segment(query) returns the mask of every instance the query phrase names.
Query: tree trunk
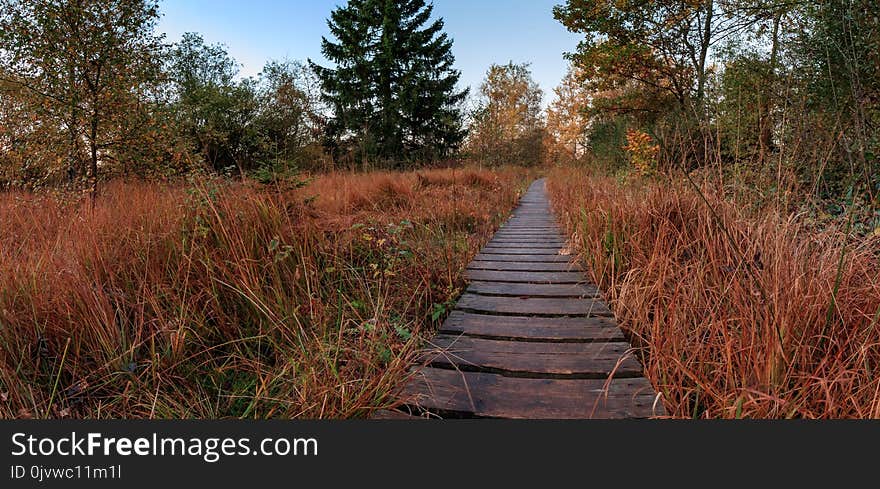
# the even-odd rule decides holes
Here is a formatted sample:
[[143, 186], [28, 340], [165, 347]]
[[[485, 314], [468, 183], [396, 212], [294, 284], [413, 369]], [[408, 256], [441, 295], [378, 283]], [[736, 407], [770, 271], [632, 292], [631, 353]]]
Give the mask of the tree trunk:
[[98, 116], [96, 108], [94, 109], [92, 115], [90, 123], [90, 169], [91, 191], [91, 203], [93, 209], [96, 203], [98, 188], [98, 163], [97, 148]]
[[714, 10], [714, 2], [710, 1], [706, 3], [706, 14], [701, 41], [698, 71], [698, 80], [697, 99], [701, 113], [701, 118], [704, 114], [704, 103], [707, 77], [706, 72], [706, 66], [712, 31], [712, 26]]
[[[77, 95], [71, 95], [69, 102], [69, 118], [67, 122], [68, 128], [69, 148], [67, 177], [68, 175], [68, 184], [72, 184], [77, 177], [81, 176], [84, 172], [82, 167], [83, 161], [80, 153], [79, 128], [79, 101]], [[74, 66], [70, 64], [67, 71], [69, 88], [71, 94], [76, 94], [76, 83], [77, 85], [76, 72]]]
[[82, 162], [80, 158], [77, 128], [77, 118], [75, 109], [71, 109], [71, 118], [67, 121], [68, 127], [68, 135], [69, 139], [68, 156], [69, 159], [67, 172], [68, 184], [73, 184], [77, 177], [81, 175], [81, 166]]
[[760, 102], [759, 115], [759, 161], [763, 162], [768, 152], [772, 151], [772, 131], [774, 123], [772, 113], [774, 107], [773, 98], [773, 88], [775, 84], [776, 67], [778, 54], [779, 34], [782, 12], [777, 12], [773, 20], [772, 42], [767, 79], [765, 80]]

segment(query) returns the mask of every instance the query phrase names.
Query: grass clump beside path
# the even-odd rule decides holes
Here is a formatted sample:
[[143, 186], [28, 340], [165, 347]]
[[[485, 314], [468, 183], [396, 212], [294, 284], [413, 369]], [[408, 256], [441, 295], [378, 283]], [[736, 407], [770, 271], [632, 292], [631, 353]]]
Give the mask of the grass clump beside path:
[[529, 181], [524, 170], [457, 169], [404, 173], [332, 174], [318, 176], [302, 188], [211, 180], [189, 185], [115, 182], [107, 186], [93, 210], [84, 199], [12, 192], [0, 196], [0, 417], [181, 418], [358, 417], [388, 404], [424, 331], [441, 319], [462, 285], [462, 271], [475, 252], [504, 219]]
[[647, 375], [662, 394], [668, 411], [679, 417], [832, 418], [880, 418], [880, 235], [857, 235], [845, 224], [815, 228], [795, 214], [747, 210], [703, 188], [708, 205], [696, 190], [682, 183], [635, 181], [625, 183], [572, 168], [559, 168], [549, 175], [550, 195], [583, 260], [603, 290], [618, 319], [642, 355]]

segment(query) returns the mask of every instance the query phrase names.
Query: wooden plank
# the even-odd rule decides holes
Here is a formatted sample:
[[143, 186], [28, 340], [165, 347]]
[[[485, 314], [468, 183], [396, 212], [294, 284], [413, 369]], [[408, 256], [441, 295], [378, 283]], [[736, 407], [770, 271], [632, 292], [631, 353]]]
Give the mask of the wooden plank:
[[536, 237], [522, 238], [500, 237], [493, 237], [489, 242], [498, 242], [507, 245], [513, 245], [517, 246], [521, 245], [525, 247], [532, 246], [544, 246], [546, 242], [550, 242], [549, 244], [561, 245], [568, 241], [564, 239], [540, 236], [534, 236]]
[[570, 262], [571, 258], [570, 256], [560, 255], [556, 254], [544, 255], [514, 254], [505, 254], [481, 253], [475, 256], [475, 261], [501, 261], [524, 262], [547, 262], [566, 263]]
[[588, 281], [582, 272], [547, 272], [501, 271], [479, 270], [465, 270], [465, 278], [469, 280], [505, 282], [532, 283], [557, 283], [561, 284], [572, 283], [582, 283]]
[[533, 239], [537, 238], [546, 239], [551, 239], [563, 241], [567, 241], [568, 237], [552, 231], [531, 233], [521, 232], [499, 232], [494, 235], [492, 239], [504, 239], [508, 240], [513, 239]]
[[525, 223], [519, 224], [515, 223], [511, 223], [500, 228], [500, 230], [509, 231], [538, 231], [559, 232], [560, 228], [553, 223]]
[[537, 256], [541, 255], [560, 256], [568, 256], [561, 253], [562, 249], [554, 249], [512, 248], [489, 247], [485, 247], [481, 250], [481, 254], [495, 254], [518, 255], [528, 255]]
[[632, 355], [627, 353], [630, 344], [624, 342], [588, 343], [556, 342], [535, 342], [496, 340], [472, 337], [440, 334], [433, 339], [423, 353], [421, 360], [432, 367], [477, 371], [532, 378], [588, 378], [607, 379], [613, 372], [616, 379], [642, 376], [642, 368]]
[[652, 385], [644, 378], [616, 379], [607, 384], [604, 380], [588, 379], [541, 379], [511, 378], [494, 374], [425, 368], [418, 372], [411, 382], [404, 388], [402, 396], [423, 409], [453, 416], [466, 416], [527, 419], [645, 418], [665, 415], [662, 404], [658, 403], [657, 410], [652, 409], [655, 399]]
[[[558, 222], [553, 219], [543, 219], [539, 220], [531, 219], [534, 223], [524, 222], [525, 218], [512, 218], [504, 223], [502, 223], [499, 229], [515, 229], [519, 228], [538, 229], [554, 229], [558, 230], [561, 229]], [[532, 225], [535, 223], [540, 223], [537, 225]]]
[[494, 235], [493, 239], [500, 240], [530, 240], [539, 239], [561, 241], [567, 241], [567, 238], [555, 233], [520, 234], [504, 233], [499, 232]]
[[468, 265], [468, 269], [520, 271], [580, 271], [579, 266], [575, 263], [557, 263], [535, 262], [529, 262], [521, 263], [509, 261], [477, 261], [475, 260]]
[[577, 284], [533, 284], [475, 281], [470, 283], [466, 291], [477, 294], [492, 295], [551, 297], [598, 298], [598, 290], [595, 285]]
[[501, 228], [496, 232], [496, 236], [501, 235], [530, 236], [556, 236], [562, 238], [563, 236], [559, 228], [554, 227], [550, 228], [543, 228], [523, 227], [521, 228]]
[[547, 229], [547, 230], [531, 228], [517, 228], [515, 229], [498, 231], [497, 235], [503, 235], [532, 236], [539, 235], [537, 236], [554, 235], [559, 237], [563, 237], [561, 233], [557, 230], [553, 229]]
[[485, 248], [493, 248], [516, 249], [553, 249], [557, 250], [562, 248], [563, 245], [559, 244], [553, 245], [555, 244], [527, 243], [488, 243]]
[[501, 231], [524, 231], [528, 232], [543, 231], [550, 231], [559, 232], [563, 229], [556, 224], [558, 223], [546, 221], [538, 225], [532, 225], [524, 223], [523, 224], [519, 224], [514, 221], [509, 221], [506, 223], [501, 225], [498, 230]]
[[504, 314], [573, 316], [577, 315], [614, 317], [612, 313], [602, 300], [579, 298], [516, 297], [505, 297], [487, 296], [465, 293], [458, 301], [456, 308], [465, 310]]
[[567, 243], [559, 241], [525, 241], [519, 240], [515, 241], [511, 240], [491, 240], [484, 246], [495, 248], [545, 248], [560, 249], [566, 247]]
[[502, 235], [506, 234], [521, 235], [546, 235], [550, 234], [559, 236], [563, 236], [561, 232], [558, 228], [554, 229], [550, 228], [547, 229], [530, 227], [519, 227], [515, 228], [503, 228], [497, 232]]
[[622, 332], [613, 319], [607, 318], [543, 318], [508, 316], [495, 316], [468, 313], [463, 311], [452, 311], [438, 330], [443, 333], [460, 334], [490, 338], [520, 341], [589, 342], [620, 342], [625, 340]]
[[541, 225], [537, 226], [531, 225], [524, 225], [508, 222], [507, 224], [503, 224], [499, 229], [499, 231], [524, 232], [538, 232], [542, 231], [559, 232], [561, 228], [554, 224]]
[[487, 245], [500, 245], [504, 246], [514, 244], [523, 244], [545, 246], [549, 245], [556, 246], [561, 246], [565, 245], [567, 241], [562, 239], [542, 237], [521, 238], [499, 237], [495, 237], [489, 241]]
[[554, 232], [559, 231], [560, 228], [551, 222], [525, 222], [519, 223], [513, 222], [509, 227], [505, 227], [501, 229], [508, 230], [527, 230], [552, 231]]

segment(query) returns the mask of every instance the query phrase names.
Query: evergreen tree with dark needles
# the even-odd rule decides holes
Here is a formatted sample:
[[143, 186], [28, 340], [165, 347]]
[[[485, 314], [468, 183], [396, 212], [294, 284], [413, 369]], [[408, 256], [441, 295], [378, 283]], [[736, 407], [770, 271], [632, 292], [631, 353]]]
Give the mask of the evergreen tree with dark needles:
[[327, 23], [336, 42], [322, 38], [322, 51], [325, 57], [336, 65], [333, 69], [312, 64], [322, 84], [324, 98], [335, 113], [328, 134], [333, 142], [352, 145], [357, 156], [398, 163], [420, 159], [442, 158], [454, 151], [464, 138], [461, 105], [469, 91], [455, 88], [461, 73], [453, 68], [452, 40], [443, 31], [443, 19], [431, 20], [434, 6], [422, 0], [350, 0], [345, 7], [336, 7]]

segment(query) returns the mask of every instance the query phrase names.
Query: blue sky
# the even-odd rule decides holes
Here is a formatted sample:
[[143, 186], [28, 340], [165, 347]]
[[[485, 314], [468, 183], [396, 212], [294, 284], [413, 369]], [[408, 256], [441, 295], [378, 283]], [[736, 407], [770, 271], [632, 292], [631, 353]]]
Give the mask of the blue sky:
[[[551, 9], [562, 0], [434, 0], [434, 15], [445, 18], [445, 30], [454, 40], [453, 48], [457, 67], [462, 72], [461, 83], [476, 90], [491, 62], [531, 62], [534, 77], [545, 91], [545, 105], [550, 101], [552, 90], [564, 75], [567, 65], [562, 52], [575, 50], [579, 38], [553, 19]], [[324, 60], [320, 52], [320, 36], [329, 36], [325, 21], [331, 10], [346, 0], [162, 0], [160, 6], [163, 15], [158, 28], [167, 35], [167, 41], [176, 42], [184, 32], [198, 32], [210, 43], [222, 43], [241, 66], [242, 76], [256, 75], [268, 59], [312, 59], [318, 62]]]

